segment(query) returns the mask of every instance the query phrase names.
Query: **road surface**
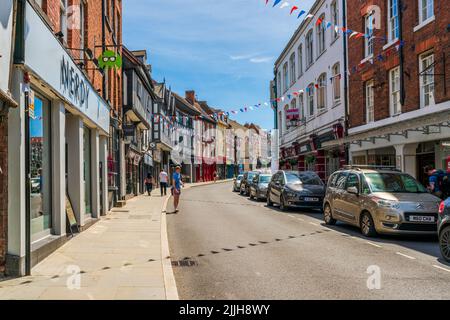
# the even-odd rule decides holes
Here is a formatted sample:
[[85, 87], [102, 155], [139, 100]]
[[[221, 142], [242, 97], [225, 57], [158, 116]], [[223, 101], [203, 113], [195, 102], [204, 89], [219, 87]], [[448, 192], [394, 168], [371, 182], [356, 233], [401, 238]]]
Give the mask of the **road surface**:
[[321, 213], [312, 211], [304, 212], [294, 211], [282, 212], [276, 208], [268, 208], [265, 203], [253, 201], [232, 192], [230, 182], [192, 188], [183, 191], [179, 214], [168, 215], [169, 244], [176, 282], [181, 299], [450, 299], [450, 266], [441, 261], [436, 238], [379, 237], [374, 239], [368, 239], [361, 236], [357, 228], [338, 223], [335, 227], [324, 226]]

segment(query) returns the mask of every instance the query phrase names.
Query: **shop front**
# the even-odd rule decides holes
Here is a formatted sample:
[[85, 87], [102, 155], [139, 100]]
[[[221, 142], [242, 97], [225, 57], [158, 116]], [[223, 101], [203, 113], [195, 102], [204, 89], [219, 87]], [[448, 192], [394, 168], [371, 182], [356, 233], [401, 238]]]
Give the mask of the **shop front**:
[[11, 89], [14, 99], [19, 102], [18, 108], [11, 109], [8, 121], [8, 190], [8, 240], [6, 272], [11, 275], [23, 275], [29, 273], [32, 267], [69, 239], [66, 235], [68, 231], [66, 208], [70, 206], [79, 229], [84, 230], [107, 212], [107, 197], [102, 190], [107, 190], [107, 140], [109, 128], [109, 106], [97, 93], [87, 78], [48, 27], [43, 19], [28, 2], [24, 2], [24, 6], [18, 14], [23, 15], [27, 33], [17, 35], [20, 45], [15, 57], [17, 66], [14, 71]]
[[141, 163], [142, 155], [137, 151], [132, 148], [131, 145], [127, 145], [126, 148], [126, 200], [130, 199], [138, 195], [144, 189], [141, 189]]

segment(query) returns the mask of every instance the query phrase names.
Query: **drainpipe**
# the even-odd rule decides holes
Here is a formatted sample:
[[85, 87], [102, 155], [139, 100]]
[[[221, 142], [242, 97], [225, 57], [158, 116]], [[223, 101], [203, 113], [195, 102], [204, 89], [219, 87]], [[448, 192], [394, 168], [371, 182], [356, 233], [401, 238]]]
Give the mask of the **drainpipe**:
[[402, 46], [403, 41], [403, 37], [402, 33], [403, 33], [402, 21], [403, 15], [402, 11], [403, 5], [401, 0], [398, 0], [397, 4], [399, 29], [399, 39], [400, 43], [399, 48], [400, 52], [399, 56], [400, 68], [400, 91], [401, 89], [400, 98], [400, 103], [402, 107], [405, 103], [405, 95], [404, 74], [404, 59], [403, 44]]
[[[345, 111], [344, 118], [344, 138], [348, 137], [349, 117], [348, 91], [348, 56], [347, 51], [348, 47], [347, 38], [345, 34], [343, 36], [343, 47], [344, 69], [344, 105]], [[347, 27], [346, 0], [342, 0], [343, 14], [342, 16], [344, 31]], [[349, 144], [344, 143], [346, 163], [347, 165], [349, 162]]]

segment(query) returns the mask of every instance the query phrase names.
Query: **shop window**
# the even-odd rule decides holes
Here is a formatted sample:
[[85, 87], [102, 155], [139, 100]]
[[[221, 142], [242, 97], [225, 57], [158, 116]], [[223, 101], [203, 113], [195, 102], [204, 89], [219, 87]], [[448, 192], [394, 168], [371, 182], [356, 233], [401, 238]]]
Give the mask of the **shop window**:
[[52, 187], [51, 184], [51, 153], [50, 106], [48, 100], [36, 95], [34, 97], [32, 92], [30, 109], [34, 109], [34, 112], [30, 113], [30, 137], [30, 164], [29, 162], [31, 179], [30, 202], [31, 224], [31, 232], [33, 241], [43, 238], [49, 234], [52, 227], [51, 194]]

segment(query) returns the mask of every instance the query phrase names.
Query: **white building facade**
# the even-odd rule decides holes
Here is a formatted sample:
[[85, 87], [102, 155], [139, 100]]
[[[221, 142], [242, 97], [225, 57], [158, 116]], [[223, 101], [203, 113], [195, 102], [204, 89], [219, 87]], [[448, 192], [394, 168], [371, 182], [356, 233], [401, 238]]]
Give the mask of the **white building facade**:
[[308, 16], [297, 29], [275, 64], [275, 87], [277, 103], [277, 127], [280, 139], [280, 168], [296, 170], [313, 170], [325, 181], [332, 173], [345, 163], [345, 150], [341, 147], [324, 148], [322, 143], [343, 137], [345, 118], [344, 80], [344, 41], [342, 32], [334, 27], [342, 25], [343, 0], [318, 0], [313, 5]]
[[8, 171], [8, 241], [6, 267], [8, 274], [24, 275], [28, 266], [36, 264], [67, 240], [68, 225], [76, 225], [82, 230], [86, 228], [102, 215], [107, 214], [107, 144], [110, 120], [110, 107], [98, 94], [85, 75], [48, 27], [44, 19], [29, 2], [25, 2], [23, 14], [27, 31], [16, 35], [22, 45], [17, 54], [11, 87], [14, 98], [20, 105], [16, 108], [10, 110], [8, 121]]

